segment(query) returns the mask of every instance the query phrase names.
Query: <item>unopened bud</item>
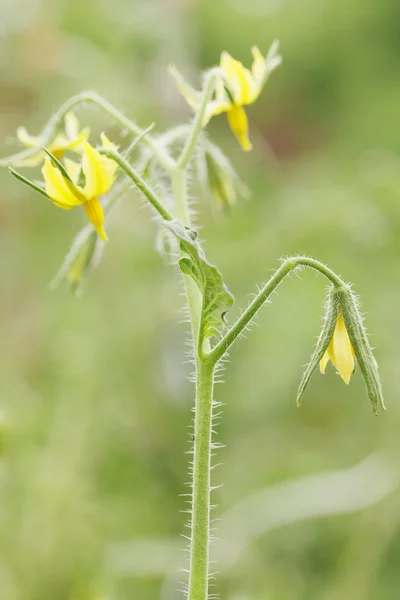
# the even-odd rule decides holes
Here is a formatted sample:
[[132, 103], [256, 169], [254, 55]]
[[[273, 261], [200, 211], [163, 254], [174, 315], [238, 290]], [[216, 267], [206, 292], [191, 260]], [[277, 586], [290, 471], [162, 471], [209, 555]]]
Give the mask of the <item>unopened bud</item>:
[[71, 290], [75, 294], [79, 293], [81, 285], [86, 275], [99, 263], [104, 246], [104, 242], [99, 237], [91, 225], [88, 225], [78, 234], [73, 242], [69, 251], [67, 254], [63, 263], [50, 285], [54, 289], [64, 280], [68, 282]]
[[359, 366], [365, 382], [369, 398], [375, 415], [380, 407], [385, 408], [377, 363], [373, 355], [372, 351], [359, 309], [358, 299], [349, 286], [345, 285], [339, 287], [332, 287], [329, 291], [327, 301], [323, 328], [317, 342], [314, 352], [303, 376], [298, 390], [297, 403], [301, 404], [302, 396], [314, 370], [319, 363], [322, 374], [330, 360], [336, 368], [343, 381], [348, 384], [355, 368], [355, 359]]
[[384, 402], [381, 383], [378, 370], [378, 365], [373, 354], [359, 308], [359, 303], [358, 299], [349, 286], [337, 291], [344, 322], [353, 348], [356, 359], [364, 379], [368, 395], [375, 415], [379, 407], [386, 411]]
[[228, 210], [237, 203], [238, 196], [248, 197], [249, 193], [247, 188], [239, 178], [228, 158], [223, 153], [219, 148], [207, 140], [206, 142], [203, 155], [199, 155], [198, 166], [199, 178], [204, 187], [212, 198], [217, 209], [221, 211]]

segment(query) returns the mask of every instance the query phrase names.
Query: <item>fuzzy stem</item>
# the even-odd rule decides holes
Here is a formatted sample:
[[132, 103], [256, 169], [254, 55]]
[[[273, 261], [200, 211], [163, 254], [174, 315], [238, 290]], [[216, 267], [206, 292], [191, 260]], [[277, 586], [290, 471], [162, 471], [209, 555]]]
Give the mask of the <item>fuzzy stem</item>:
[[[175, 213], [177, 218], [186, 226], [190, 226], [190, 218], [187, 197], [187, 187], [186, 174], [185, 170], [178, 169], [173, 173], [171, 181], [174, 200]], [[187, 300], [189, 308], [192, 336], [194, 348], [196, 348], [199, 334], [202, 308], [202, 297], [200, 291], [195, 282], [191, 277], [184, 275]]]
[[210, 502], [211, 483], [210, 483], [212, 436], [212, 411], [214, 376], [214, 369], [212, 364], [200, 359], [197, 364], [196, 375], [195, 428], [193, 470], [192, 503], [191, 546], [188, 600], [207, 600], [208, 594], [209, 548]]
[[103, 148], [99, 150], [101, 154], [115, 161], [146, 197], [160, 216], [165, 220], [170, 221], [174, 219], [173, 215], [169, 212], [146, 182], [136, 170], [130, 165], [126, 159], [115, 150]]
[[[207, 600], [208, 593], [210, 504], [212, 404], [213, 400], [214, 366], [203, 355], [209, 351], [209, 341], [204, 342], [200, 328], [201, 322], [203, 299], [200, 291], [193, 279], [185, 274], [185, 285], [189, 309], [193, 342], [196, 360], [196, 387], [193, 462], [191, 535], [191, 544], [188, 600]], [[194, 118], [189, 136], [174, 168], [171, 173], [171, 182], [175, 203], [175, 215], [186, 226], [191, 227], [188, 202], [187, 179], [187, 168], [196, 146], [208, 104], [210, 100], [215, 86], [216, 74], [214, 69], [207, 74], [199, 108]]]
[[177, 169], [184, 170], [192, 157], [203, 123], [208, 103], [211, 99], [214, 89], [217, 76], [216, 69], [209, 71], [206, 77], [201, 103], [195, 116], [190, 134], [178, 159], [176, 166]]
[[293, 257], [286, 260], [265, 285], [231, 328], [209, 354], [210, 359], [215, 364], [220, 360], [236, 340], [243, 332], [259, 310], [287, 275], [299, 266], [304, 266], [312, 268], [323, 275], [337, 288], [347, 287], [343, 280], [330, 269], [318, 260], [306, 257]]
[[[110, 103], [95, 92], [91, 91], [86, 91], [71, 97], [53, 114], [39, 137], [40, 137], [41, 146], [48, 146], [55, 134], [57, 129], [67, 113], [78, 106], [88, 103], [91, 103], [97, 106], [114, 119], [120, 125], [134, 135], [139, 136], [143, 134], [143, 130]], [[151, 149], [161, 164], [167, 171], [171, 171], [175, 166], [175, 162], [162, 146], [156, 142], [152, 136], [144, 136], [144, 141]], [[0, 159], [0, 166], [11, 166], [29, 158], [36, 154], [41, 148], [30, 148], [6, 158]]]

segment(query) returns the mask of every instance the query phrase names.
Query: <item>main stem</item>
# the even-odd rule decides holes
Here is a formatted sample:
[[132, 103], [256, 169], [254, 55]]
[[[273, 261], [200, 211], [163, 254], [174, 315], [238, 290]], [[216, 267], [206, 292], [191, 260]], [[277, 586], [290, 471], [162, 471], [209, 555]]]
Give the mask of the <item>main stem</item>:
[[213, 365], [203, 360], [198, 360], [196, 366], [196, 386], [193, 469], [192, 504], [191, 545], [188, 600], [208, 600], [209, 543], [210, 513], [210, 498], [211, 484], [210, 480], [211, 464], [212, 430], [212, 412], [214, 377], [214, 369]]
[[[202, 296], [196, 284], [192, 278], [185, 276], [185, 286], [189, 310], [195, 359], [196, 379], [195, 413], [193, 455], [192, 496], [190, 562], [188, 600], [207, 600], [208, 592], [210, 505], [211, 443], [212, 411], [214, 377], [214, 364], [207, 361], [204, 357], [204, 351], [208, 351], [209, 346], [208, 342], [204, 343], [200, 334]], [[178, 168], [172, 176], [172, 185], [175, 202], [175, 214], [185, 225], [190, 226], [190, 219], [187, 201], [187, 176], [184, 168]]]
[[[209, 341], [204, 342], [201, 332], [202, 298], [201, 292], [192, 278], [185, 275], [185, 285], [189, 309], [195, 358], [196, 376], [195, 418], [194, 429], [191, 529], [190, 567], [189, 576], [188, 600], [208, 600], [208, 590], [210, 526], [210, 500], [211, 484], [212, 412], [215, 363], [208, 361], [205, 355], [209, 350]], [[185, 226], [190, 226], [187, 186], [187, 166], [195, 147], [207, 105], [211, 97], [216, 75], [210, 72], [205, 87], [201, 105], [196, 115], [188, 138], [171, 176], [171, 180], [175, 203], [175, 215]]]

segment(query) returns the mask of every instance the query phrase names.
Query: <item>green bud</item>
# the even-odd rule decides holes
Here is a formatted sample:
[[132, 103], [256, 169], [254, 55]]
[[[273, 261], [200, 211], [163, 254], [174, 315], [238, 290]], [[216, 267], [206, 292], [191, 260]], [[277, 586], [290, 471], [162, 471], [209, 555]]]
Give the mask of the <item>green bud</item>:
[[74, 240], [69, 251], [66, 256], [64, 261], [50, 285], [52, 289], [56, 288], [62, 280], [67, 281], [72, 292], [77, 295], [80, 291], [82, 282], [87, 274], [99, 263], [104, 246], [104, 243], [90, 224], [80, 231]]
[[249, 193], [247, 188], [239, 178], [228, 158], [223, 153], [220, 148], [206, 140], [203, 154], [199, 154], [198, 163], [198, 172], [200, 180], [203, 186], [212, 198], [218, 211], [228, 210], [237, 203], [238, 195], [248, 197]]
[[379, 407], [385, 409], [377, 362], [374, 357], [359, 308], [359, 302], [351, 287], [343, 284], [342, 286], [332, 287], [329, 291], [326, 306], [324, 324], [313, 354], [300, 383], [297, 398], [297, 405], [301, 404], [302, 396], [307, 386], [314, 369], [320, 364], [321, 372], [325, 373], [325, 368], [328, 361], [332, 361], [345, 383], [349, 382], [355, 366], [354, 359], [357, 361], [364, 379], [373, 411], [376, 415]]
[[378, 370], [378, 365], [373, 354], [359, 308], [359, 300], [349, 286], [337, 290], [337, 294], [345, 325], [358, 363], [366, 385], [367, 391], [374, 413], [377, 414], [379, 407], [386, 411], [384, 402], [382, 388]]
[[297, 394], [297, 405], [300, 406], [302, 401], [302, 397], [306, 388], [315, 369], [319, 364], [328, 347], [333, 335], [337, 320], [340, 308], [340, 306], [335, 288], [333, 286], [329, 288], [327, 297], [325, 303], [325, 312], [323, 326], [319, 336], [313, 353], [304, 373], [299, 386]]

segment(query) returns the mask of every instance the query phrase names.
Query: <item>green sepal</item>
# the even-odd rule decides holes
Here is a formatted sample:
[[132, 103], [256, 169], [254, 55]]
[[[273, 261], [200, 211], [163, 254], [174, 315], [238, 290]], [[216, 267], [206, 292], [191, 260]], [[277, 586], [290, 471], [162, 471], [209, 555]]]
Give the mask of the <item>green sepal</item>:
[[63, 176], [65, 178], [72, 183], [73, 183], [68, 173], [65, 168], [59, 160], [55, 157], [53, 153], [44, 146], [42, 146], [42, 150], [46, 153]]
[[198, 233], [185, 227], [177, 220], [164, 223], [177, 238], [178, 238], [181, 250], [187, 255], [179, 260], [179, 265], [183, 273], [193, 279], [198, 287], [202, 295], [202, 311], [201, 322], [202, 334], [204, 339], [211, 337], [218, 334], [224, 322], [226, 313], [230, 310], [234, 302], [234, 298], [225, 285], [221, 274], [216, 267], [208, 262], [197, 240]]
[[379, 407], [386, 410], [384, 402], [382, 388], [377, 363], [373, 354], [372, 350], [359, 308], [359, 302], [357, 297], [349, 286], [336, 290], [345, 325], [360, 369], [363, 376], [374, 414], [377, 414]]
[[22, 175], [16, 171], [11, 167], [8, 167], [10, 173], [17, 179], [23, 183], [30, 187], [37, 192], [41, 194], [47, 198], [51, 200], [50, 196], [46, 193], [46, 192], [39, 184], [32, 181]]
[[69, 188], [72, 194], [75, 196], [83, 203], [87, 200], [84, 195], [76, 184], [72, 180], [67, 171], [63, 165], [46, 147], [42, 146], [42, 150], [47, 154], [66, 181], [65, 182]]
[[59, 270], [49, 285], [51, 289], [56, 289], [60, 283], [64, 280], [68, 282], [71, 292], [77, 295], [80, 290], [84, 277], [99, 263], [105, 243], [99, 237], [91, 224], [89, 224], [82, 229], [75, 237], [67, 254]]
[[340, 308], [339, 300], [335, 289], [333, 286], [329, 288], [327, 297], [325, 303], [325, 312], [323, 326], [315, 347], [314, 351], [303, 375], [297, 393], [297, 405], [300, 406], [302, 401], [302, 397], [306, 388], [315, 369], [319, 364], [332, 338]]

